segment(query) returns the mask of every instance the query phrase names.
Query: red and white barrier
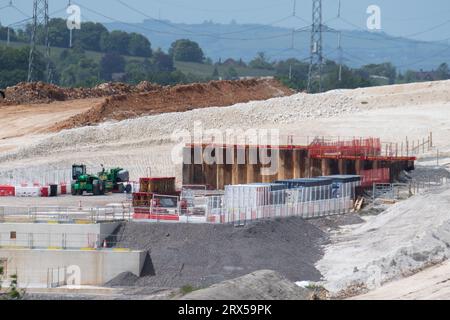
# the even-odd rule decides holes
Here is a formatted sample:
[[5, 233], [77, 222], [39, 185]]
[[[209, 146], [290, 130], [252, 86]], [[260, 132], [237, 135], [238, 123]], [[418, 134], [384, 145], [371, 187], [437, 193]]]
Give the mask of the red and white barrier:
[[16, 196], [15, 195], [15, 188], [14, 186], [0, 185], [0, 197]]
[[[19, 186], [4, 185], [0, 185], [0, 197], [49, 197], [51, 192], [50, 191], [50, 186], [42, 186], [36, 183], [29, 185], [24, 183]], [[57, 195], [65, 195], [71, 193], [71, 184], [62, 183], [58, 185], [57, 191]]]
[[41, 195], [41, 188], [39, 187], [15, 186], [15, 196], [18, 197], [40, 197]]

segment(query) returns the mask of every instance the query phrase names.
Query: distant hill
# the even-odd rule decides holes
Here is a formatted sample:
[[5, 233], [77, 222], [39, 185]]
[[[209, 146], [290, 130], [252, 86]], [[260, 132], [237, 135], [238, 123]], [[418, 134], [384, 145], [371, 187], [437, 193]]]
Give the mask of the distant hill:
[[[291, 48], [292, 38], [292, 29], [254, 24], [220, 24], [209, 22], [198, 24], [179, 24], [168, 21], [146, 20], [144, 22], [135, 24], [108, 23], [104, 25], [111, 30], [121, 30], [145, 34], [151, 41], [153, 48], [160, 47], [167, 50], [172, 42], [181, 38], [188, 38], [199, 43], [208, 57], [214, 60], [231, 58], [249, 61], [260, 51], [264, 51], [272, 60], [284, 59], [293, 57], [304, 60], [308, 56], [310, 36], [308, 32], [299, 32], [295, 34], [294, 49]], [[391, 62], [401, 70], [413, 69], [417, 70], [421, 69], [430, 70], [445, 62], [450, 63], [450, 46], [446, 43], [417, 41], [404, 38], [393, 37], [383, 33], [375, 33], [363, 31], [349, 31], [342, 31], [343, 62], [349, 66], [358, 67], [362, 65], [373, 63]], [[327, 33], [324, 36], [324, 54], [328, 59], [338, 60], [337, 39], [337, 34]]]

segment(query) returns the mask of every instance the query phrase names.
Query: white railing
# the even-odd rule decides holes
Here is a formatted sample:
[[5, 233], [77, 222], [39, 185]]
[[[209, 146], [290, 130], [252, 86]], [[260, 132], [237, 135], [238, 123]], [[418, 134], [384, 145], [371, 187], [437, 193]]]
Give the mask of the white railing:
[[125, 203], [121, 206], [99, 207], [90, 208], [80, 207], [46, 206], [30, 206], [26, 207], [22, 206], [0, 206], [0, 222], [13, 222], [15, 221], [38, 222], [54, 221], [60, 223], [73, 223], [79, 220], [89, 221], [93, 223], [109, 221], [131, 220], [132, 216], [132, 209], [130, 205]]
[[[208, 206], [206, 211], [207, 221], [211, 223], [231, 223], [251, 221], [265, 219], [270, 219], [286, 217], [300, 217], [306, 219], [310, 219], [334, 215], [349, 213], [353, 208], [353, 201], [351, 197], [345, 197], [343, 198], [335, 198], [312, 201], [276, 204], [248, 207], [234, 207]], [[216, 197], [215, 201], [209, 201], [218, 204], [223, 202], [223, 197]]]

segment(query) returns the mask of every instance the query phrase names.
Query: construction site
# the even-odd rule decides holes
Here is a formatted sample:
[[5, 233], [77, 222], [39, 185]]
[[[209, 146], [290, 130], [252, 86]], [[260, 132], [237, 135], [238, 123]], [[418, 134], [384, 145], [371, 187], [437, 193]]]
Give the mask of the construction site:
[[[141, 84], [135, 87], [119, 84], [104, 84], [95, 89], [64, 89], [44, 84], [22, 84], [6, 89], [6, 99], [0, 102], [0, 115], [8, 125], [0, 128], [0, 260], [4, 271], [4, 284], [14, 275], [29, 299], [225, 299], [229, 298], [276, 299], [418, 298], [449, 297], [449, 289], [433, 277], [433, 271], [448, 268], [447, 208], [450, 118], [446, 110], [450, 95], [450, 85], [448, 81], [328, 92], [319, 94], [294, 93], [272, 78], [164, 87]], [[401, 282], [419, 282], [416, 291], [405, 293]], [[275, 297], [268, 294], [275, 286], [281, 294]], [[196, 288], [194, 292], [183, 295], [185, 286]]]
[[[1, 7], [3, 27], [0, 23], [0, 59], [0, 186], [0, 300], [311, 300], [450, 300], [450, 214], [450, 79], [450, 69], [445, 62], [430, 72], [408, 68], [430, 61], [413, 59], [422, 44], [441, 48], [449, 41], [426, 41], [413, 38], [443, 27], [449, 22], [399, 38], [381, 31], [381, 8], [371, 4], [366, 29], [346, 20], [343, 15], [352, 4], [337, 2], [332, 17], [325, 19], [321, 0], [312, 0], [299, 12], [296, 0], [289, 4], [289, 16], [269, 24], [239, 24], [233, 19], [229, 25], [207, 20], [202, 24], [175, 23], [146, 14], [144, 1], [138, 8], [119, 0], [109, 2], [107, 9], [89, 9], [100, 2], [82, 4], [70, 2], [59, 11], [49, 12], [49, 0], [33, 0], [32, 17], [12, 1]], [[120, 16], [133, 13], [133, 23], [111, 18], [119, 7]], [[10, 21], [4, 11], [29, 17], [18, 22]], [[252, 54], [257, 49], [255, 59], [246, 61], [235, 54]], [[449, 45], [443, 53], [426, 57], [447, 60]], [[272, 56], [264, 53], [263, 42], [272, 48]], [[258, 10], [280, 10], [280, 3]], [[182, 7], [183, 18], [189, 15], [190, 4]], [[357, 54], [364, 54], [357, 64], [349, 64]], [[278, 47], [284, 39], [291, 43], [289, 48]], [[403, 51], [381, 46], [404, 45]], [[377, 59], [372, 43], [380, 44]], [[337, 49], [328, 43], [336, 37]], [[351, 26], [353, 30], [342, 30], [342, 24]], [[80, 22], [88, 14], [92, 22]], [[233, 48], [235, 56], [224, 57]], [[303, 11], [313, 16], [302, 19]]]

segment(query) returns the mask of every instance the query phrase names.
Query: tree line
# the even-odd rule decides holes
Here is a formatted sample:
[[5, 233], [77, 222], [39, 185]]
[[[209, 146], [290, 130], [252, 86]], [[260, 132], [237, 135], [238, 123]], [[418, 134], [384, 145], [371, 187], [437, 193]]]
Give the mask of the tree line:
[[[293, 58], [279, 61], [272, 61], [262, 52], [258, 53], [255, 58], [247, 63], [241, 60], [227, 59], [214, 62], [206, 56], [199, 44], [188, 39], [180, 39], [172, 43], [167, 53], [160, 49], [153, 49], [150, 40], [140, 34], [121, 31], [109, 31], [101, 23], [87, 22], [83, 23], [80, 30], [74, 30], [72, 48], [69, 48], [69, 33], [64, 19], [51, 19], [49, 26], [49, 39], [52, 49], [51, 64], [53, 71], [52, 82], [62, 86], [78, 86], [89, 87], [107, 81], [121, 81], [134, 84], [144, 80], [164, 85], [206, 81], [220, 79], [236, 79], [244, 75], [250, 70], [260, 70], [259, 74], [273, 75], [292, 88], [304, 91], [307, 85], [309, 67], [308, 63]], [[351, 88], [410, 82], [450, 79], [449, 65], [443, 63], [435, 70], [398, 72], [391, 63], [373, 64], [363, 66], [359, 68], [341, 67], [333, 61], [325, 61], [323, 68], [323, 86], [325, 90], [340, 88]], [[29, 49], [26, 44], [30, 42], [31, 26], [27, 25], [24, 29], [10, 30], [10, 40], [24, 45], [12, 47], [0, 46], [0, 88], [13, 85], [27, 79]], [[177, 61], [204, 65], [211, 73], [199, 75], [198, 73], [182, 72], [174, 66]], [[43, 55], [39, 52], [36, 58], [36, 80], [44, 80], [46, 64]], [[7, 28], [0, 25], [0, 40], [6, 40]], [[43, 43], [41, 28], [38, 32], [38, 42]]]

